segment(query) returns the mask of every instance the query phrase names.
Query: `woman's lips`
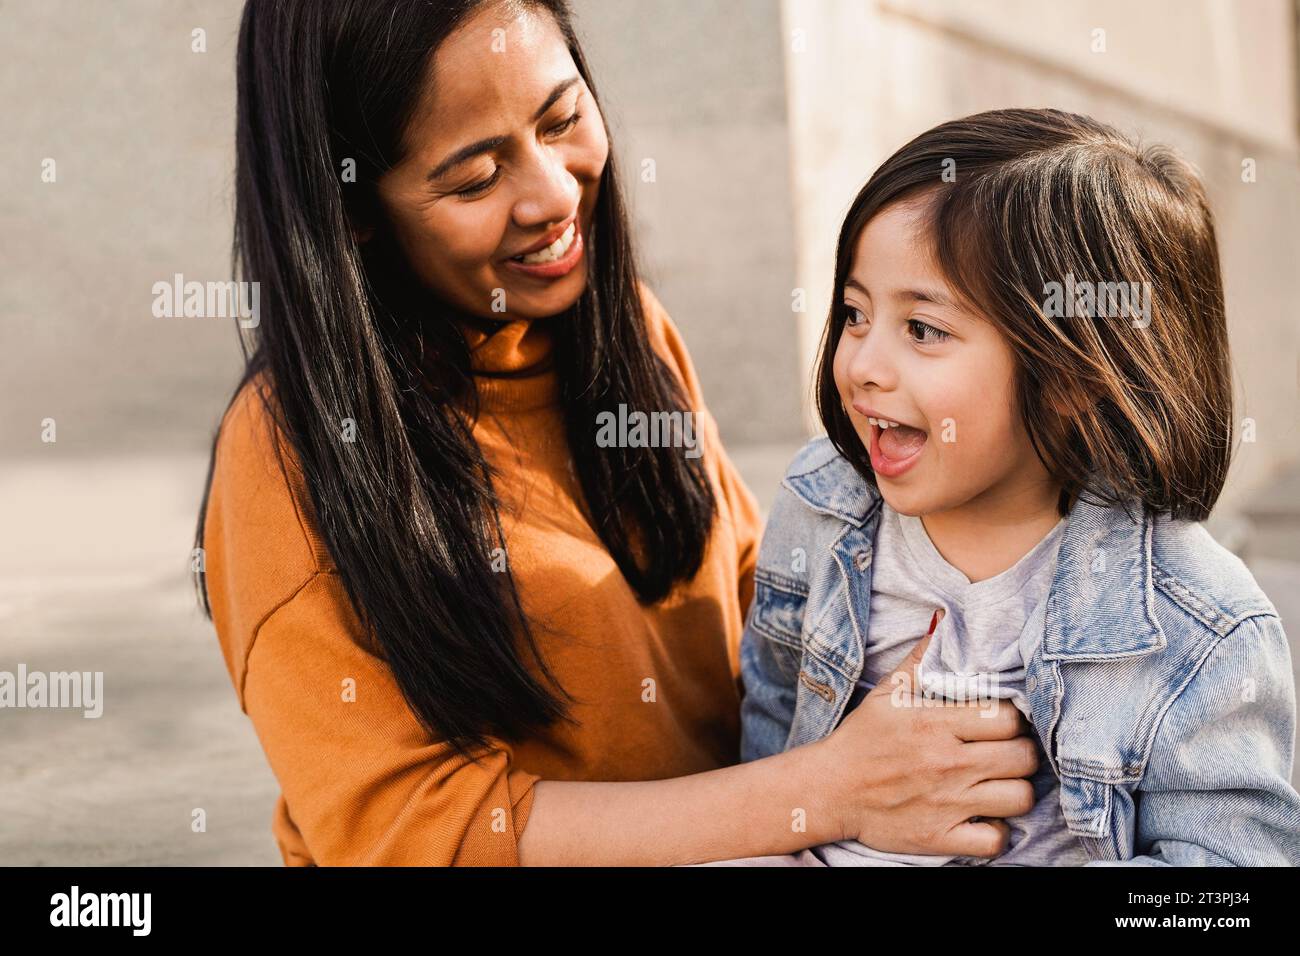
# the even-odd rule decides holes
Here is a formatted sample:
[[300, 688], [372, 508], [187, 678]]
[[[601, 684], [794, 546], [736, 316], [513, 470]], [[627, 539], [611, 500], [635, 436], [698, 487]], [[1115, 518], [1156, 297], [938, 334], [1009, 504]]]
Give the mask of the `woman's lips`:
[[554, 279], [566, 275], [576, 267], [584, 254], [585, 246], [580, 219], [575, 219], [574, 237], [568, 249], [562, 257], [552, 262], [533, 264], [526, 264], [511, 258], [505, 259], [505, 264], [508, 268], [529, 276], [545, 279]]
[[514, 254], [520, 257], [539, 252], [545, 249], [567, 232], [570, 226], [577, 226], [577, 215], [575, 214], [541, 240], [526, 249]]
[[897, 478], [909, 470], [919, 459], [928, 441], [928, 436], [909, 454], [901, 458], [890, 458], [885, 455], [880, 446], [880, 438], [881, 430], [879, 425], [871, 425], [869, 451], [872, 468], [877, 475], [889, 478]]

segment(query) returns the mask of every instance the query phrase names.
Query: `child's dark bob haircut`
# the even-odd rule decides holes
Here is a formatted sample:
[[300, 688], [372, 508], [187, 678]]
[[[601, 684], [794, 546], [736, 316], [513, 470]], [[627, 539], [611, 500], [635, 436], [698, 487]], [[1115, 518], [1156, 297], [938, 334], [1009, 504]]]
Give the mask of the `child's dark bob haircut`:
[[[843, 294], [858, 238], [870, 218], [902, 199], [923, 202], [937, 263], [957, 291], [1004, 334], [1016, 357], [1018, 409], [1041, 461], [1063, 488], [1058, 508], [1063, 516], [1080, 492], [1109, 505], [1139, 501], [1153, 512], [1195, 521], [1207, 518], [1221, 491], [1229, 465], [1233, 416], [1231, 375], [1223, 293], [1213, 219], [1201, 183], [1189, 164], [1161, 145], [1142, 148], [1111, 127], [1090, 118], [1054, 110], [1009, 109], [987, 112], [942, 124], [906, 144], [881, 166], [855, 198], [838, 239], [834, 293], [816, 372], [818, 412], [834, 446], [874, 485], [869, 456], [855, 432], [833, 380], [833, 360], [846, 318]], [[1140, 319], [1129, 291], [1144, 298]]]

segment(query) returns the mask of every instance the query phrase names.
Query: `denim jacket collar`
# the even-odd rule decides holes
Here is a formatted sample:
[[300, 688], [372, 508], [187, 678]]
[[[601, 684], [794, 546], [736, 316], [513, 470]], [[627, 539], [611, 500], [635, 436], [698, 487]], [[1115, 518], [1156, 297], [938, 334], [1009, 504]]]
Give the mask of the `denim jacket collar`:
[[[792, 470], [783, 480], [783, 484], [813, 510], [848, 522], [858, 528], [863, 527], [882, 500], [877, 490], [861, 477], [848, 461], [837, 454], [827, 441], [821, 455], [807, 462], [803, 470]], [[826, 458], [827, 453], [835, 456]]]
[[1130, 503], [1131, 515], [1119, 506], [1108, 507], [1079, 499], [1069, 513], [1048, 604], [1042, 652], [1045, 660], [1077, 658], [1105, 660], [1149, 654], [1166, 648], [1168, 641], [1156, 618], [1152, 555], [1153, 518], [1141, 502]]
[[[1129, 509], [1090, 502], [1084, 496], [1077, 500], [1069, 513], [1047, 606], [1042, 651], [1044, 660], [1084, 659], [1105, 660], [1144, 655], [1166, 648], [1167, 640], [1155, 617], [1152, 560], [1152, 517], [1139, 501], [1130, 505]], [[813, 510], [845, 521], [860, 530], [871, 522], [871, 533], [883, 497], [838, 453], [827, 460], [810, 462], [808, 470], [788, 474], [782, 483]]]

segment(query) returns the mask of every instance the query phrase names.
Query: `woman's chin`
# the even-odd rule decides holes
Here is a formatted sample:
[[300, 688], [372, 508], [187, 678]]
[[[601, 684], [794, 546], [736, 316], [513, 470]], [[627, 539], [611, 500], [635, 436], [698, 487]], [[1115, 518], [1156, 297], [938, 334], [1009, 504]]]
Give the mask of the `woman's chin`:
[[506, 311], [511, 318], [534, 319], [549, 317], [566, 311], [576, 304], [585, 289], [587, 276], [585, 263], [581, 263], [569, 273], [554, 280], [548, 280], [544, 286], [528, 278], [517, 279], [505, 286]]

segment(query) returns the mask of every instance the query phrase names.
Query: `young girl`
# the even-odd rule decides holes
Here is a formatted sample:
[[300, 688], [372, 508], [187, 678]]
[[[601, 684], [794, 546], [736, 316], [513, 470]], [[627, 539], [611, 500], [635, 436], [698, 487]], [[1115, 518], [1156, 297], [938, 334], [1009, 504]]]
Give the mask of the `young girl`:
[[[1215, 543], [1202, 526], [1220, 493], [1229, 464], [1233, 413], [1225, 313], [1213, 222], [1202, 187], [1190, 167], [1163, 147], [1141, 148], [1093, 119], [1052, 110], [1002, 110], [943, 124], [904, 146], [877, 171], [854, 201], [839, 236], [834, 298], [818, 369], [818, 409], [828, 435], [808, 443], [788, 469], [764, 535], [743, 645], [742, 757], [753, 760], [825, 737], [934, 625], [912, 682], [878, 689], [895, 705], [928, 707], [1009, 697], [1030, 721], [1041, 746], [1039, 772], [1029, 781], [997, 781], [1011, 833], [998, 863], [1048, 865], [1117, 862], [1195, 865], [1300, 864], [1300, 798], [1291, 785], [1296, 697], [1286, 637], [1276, 612], [1240, 560]], [[984, 858], [932, 856], [843, 840], [784, 860], [819, 865], [969, 864]]]

